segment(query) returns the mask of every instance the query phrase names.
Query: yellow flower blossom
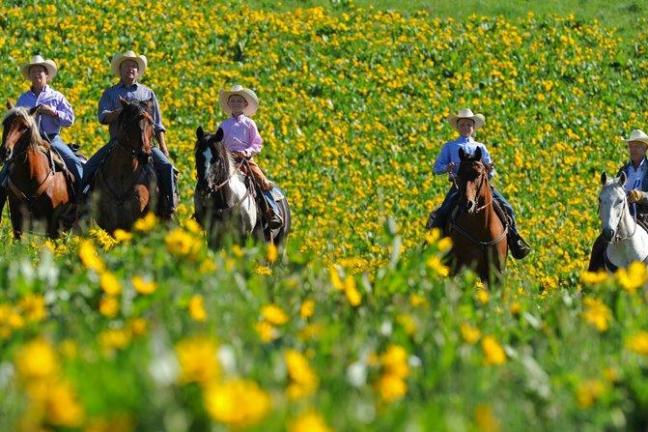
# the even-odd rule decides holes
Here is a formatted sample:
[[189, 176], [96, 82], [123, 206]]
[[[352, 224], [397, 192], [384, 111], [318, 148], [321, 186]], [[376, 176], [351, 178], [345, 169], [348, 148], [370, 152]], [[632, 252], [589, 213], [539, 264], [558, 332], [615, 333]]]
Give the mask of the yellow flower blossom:
[[648, 331], [639, 331], [639, 332], [629, 337], [626, 342], [626, 345], [628, 349], [636, 353], [644, 356], [648, 356]]
[[604, 282], [610, 279], [608, 275], [607, 272], [603, 271], [595, 272], [590, 272], [586, 271], [581, 273], [580, 278], [581, 282], [586, 285], [596, 285]]
[[102, 289], [106, 294], [111, 295], [117, 295], [121, 293], [122, 287], [120, 282], [115, 275], [109, 272], [103, 272], [100, 277], [100, 285]]
[[503, 365], [506, 361], [506, 355], [504, 350], [500, 344], [491, 336], [484, 336], [481, 343], [482, 349], [484, 356], [484, 361], [486, 365]]
[[192, 337], [194, 338], [183, 339], [176, 345], [175, 349], [180, 367], [181, 373], [178, 380], [182, 383], [196, 382], [202, 384], [207, 384], [219, 378], [220, 374], [220, 366], [217, 360], [217, 345], [210, 339], [203, 337]]
[[201, 241], [192, 235], [180, 228], [175, 228], [166, 235], [165, 240], [166, 245], [169, 252], [177, 256], [189, 257], [191, 258], [197, 255], [201, 248]]
[[27, 321], [36, 322], [41, 321], [47, 317], [47, 309], [45, 305], [45, 301], [43, 295], [28, 294], [19, 301], [18, 306]]
[[345, 278], [344, 285], [344, 289], [345, 295], [347, 299], [351, 306], [356, 307], [360, 305], [362, 301], [362, 296], [356, 287], [356, 283], [354, 278], [350, 274]]
[[98, 254], [96, 248], [91, 240], [84, 240], [80, 242], [79, 251], [79, 256], [84, 266], [89, 269], [93, 270], [98, 273], [102, 273], [105, 269], [105, 266], [102, 260]]
[[474, 327], [467, 323], [462, 323], [460, 327], [460, 331], [463, 339], [470, 344], [474, 344], [478, 341], [481, 336], [481, 332], [478, 328]]
[[267, 247], [266, 254], [266, 259], [271, 263], [275, 263], [278, 258], [278, 250], [274, 243], [270, 242]]
[[252, 426], [260, 422], [267, 414], [270, 410], [271, 406], [271, 400], [267, 393], [260, 389], [255, 382], [241, 379], [237, 379], [219, 383], [215, 382], [207, 386], [204, 393], [205, 408], [212, 419], [235, 428], [239, 428]]
[[24, 380], [40, 380], [52, 377], [58, 372], [59, 365], [57, 357], [51, 344], [43, 339], [35, 339], [22, 346], [16, 355], [16, 360], [15, 362], [19, 376]]
[[157, 224], [157, 219], [154, 213], [150, 212], [142, 218], [138, 219], [133, 226], [134, 230], [142, 232], [147, 232], [152, 230]]
[[200, 295], [196, 294], [191, 297], [189, 301], [188, 307], [190, 316], [194, 321], [203, 322], [207, 319], [207, 313], [204, 307], [204, 298]]
[[137, 293], [144, 295], [152, 294], [157, 289], [157, 285], [154, 281], [146, 279], [140, 276], [134, 276], [131, 280], [132, 285]]
[[581, 408], [588, 408], [594, 404], [600, 397], [605, 391], [605, 387], [604, 383], [598, 380], [589, 380], [583, 382], [577, 387], [576, 392], [576, 396], [578, 404]]
[[582, 315], [586, 322], [592, 325], [600, 332], [604, 332], [608, 330], [612, 315], [610, 310], [601, 300], [589, 297], [583, 300], [583, 302], [585, 309]]
[[637, 289], [645, 284], [648, 280], [648, 268], [645, 264], [638, 262], [633, 262], [627, 268], [620, 268], [616, 273], [616, 277], [620, 285], [627, 291], [631, 293], [635, 293]]
[[123, 243], [127, 242], [131, 240], [133, 236], [132, 233], [125, 231], [121, 229], [118, 229], [114, 231], [113, 235], [115, 239], [118, 243]]
[[498, 432], [500, 429], [500, 425], [490, 406], [481, 404], [476, 407], [475, 412], [475, 422], [480, 432]]
[[308, 299], [304, 301], [300, 307], [300, 316], [305, 319], [312, 317], [314, 313], [315, 307], [315, 303], [312, 299]]
[[427, 267], [433, 270], [438, 276], [445, 277], [449, 276], [449, 269], [442, 261], [440, 257], [436, 255], [433, 255], [427, 259], [426, 263]]
[[287, 314], [279, 306], [272, 304], [263, 307], [261, 311], [261, 315], [264, 320], [274, 325], [282, 325], [288, 322], [289, 318]]
[[292, 422], [290, 424], [288, 428], [288, 432], [333, 432], [326, 424], [324, 420], [321, 415], [313, 411], [308, 411], [310, 412], [303, 413]]
[[119, 300], [114, 296], [106, 295], [101, 298], [99, 305], [99, 310], [102, 315], [111, 318], [115, 317], [119, 312], [120, 305], [119, 304]]
[[317, 376], [308, 363], [307, 359], [299, 352], [295, 350], [289, 350], [284, 353], [284, 358], [291, 382], [287, 390], [288, 396], [292, 399], [297, 399], [308, 396], [317, 389], [319, 380]]

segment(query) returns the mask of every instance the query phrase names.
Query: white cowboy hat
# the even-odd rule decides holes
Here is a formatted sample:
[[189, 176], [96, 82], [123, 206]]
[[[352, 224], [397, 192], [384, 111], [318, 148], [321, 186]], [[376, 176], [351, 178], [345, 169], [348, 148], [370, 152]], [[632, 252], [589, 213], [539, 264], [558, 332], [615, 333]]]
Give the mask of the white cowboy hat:
[[474, 114], [469, 108], [465, 108], [460, 110], [457, 114], [451, 114], [447, 119], [450, 124], [456, 129], [458, 129], [457, 124], [458, 120], [465, 118], [473, 120], [475, 125], [474, 124], [475, 130], [481, 128], [485, 123], [485, 117], [481, 114]]
[[46, 60], [40, 55], [32, 56], [31, 61], [21, 67], [21, 71], [24, 77], [28, 80], [30, 79], [29, 74], [29, 70], [31, 66], [37, 65], [42, 66], [47, 70], [48, 76], [48, 81], [50, 81], [56, 76], [57, 72], [57, 67], [53, 60], [48, 59]]
[[258, 108], [259, 101], [257, 96], [254, 91], [250, 90], [239, 85], [235, 85], [229, 90], [225, 90], [221, 89], [219, 93], [219, 99], [220, 105], [223, 111], [228, 114], [232, 114], [228, 104], [229, 97], [233, 95], [239, 95], [245, 99], [248, 105], [244, 109], [243, 114], [247, 116], [251, 116], [255, 114]]
[[636, 129], [631, 132], [631, 133], [629, 138], [625, 139], [622, 140], [626, 142], [637, 141], [642, 142], [648, 145], [648, 135], [641, 130], [637, 129]]
[[143, 55], [137, 55], [134, 51], [130, 50], [122, 54], [116, 54], [113, 58], [111, 62], [111, 67], [113, 74], [119, 76], [120, 74], [120, 67], [121, 63], [127, 60], [135, 61], [138, 65], [138, 78], [142, 76], [146, 70], [147, 64], [147, 58]]

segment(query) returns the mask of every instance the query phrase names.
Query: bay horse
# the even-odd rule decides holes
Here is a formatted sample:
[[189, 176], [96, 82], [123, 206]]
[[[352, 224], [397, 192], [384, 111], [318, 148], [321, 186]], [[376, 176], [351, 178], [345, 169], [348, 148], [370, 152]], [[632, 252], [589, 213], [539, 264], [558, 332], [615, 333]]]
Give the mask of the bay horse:
[[2, 144], [0, 148], [0, 160], [4, 160], [9, 166], [7, 191], [13, 234], [16, 239], [20, 238], [25, 230], [34, 230], [39, 225], [44, 226], [46, 235], [52, 238], [58, 237], [61, 231], [69, 230], [76, 221], [76, 205], [73, 201], [72, 181], [71, 174], [66, 172], [62, 161], [54, 162], [59, 159], [47, 141], [41, 137], [40, 132], [33, 115], [38, 110], [38, 106], [29, 110], [23, 107], [15, 107], [7, 102], [8, 111], [3, 120]]
[[634, 261], [648, 263], [648, 232], [636, 222], [630, 211], [629, 204], [624, 186], [627, 180], [625, 172], [616, 178], [609, 178], [604, 171], [601, 176], [601, 182], [602, 188], [599, 194], [599, 215], [602, 225], [602, 236], [608, 243], [605, 251], [604, 262], [607, 272], [615, 272], [618, 268], [626, 267]]
[[272, 242], [278, 246], [282, 244], [290, 229], [290, 211], [285, 197], [277, 201], [284, 223], [282, 227], [272, 230], [263, 228], [261, 210], [254, 197], [262, 198], [260, 188], [254, 184], [253, 176], [246, 176], [242, 171], [245, 161], [236, 164], [232, 156], [223, 143], [223, 131], [219, 128], [215, 134], [207, 133], [199, 126], [196, 131], [195, 157], [197, 181], [194, 194], [195, 218], [207, 230], [210, 246], [217, 247], [221, 244], [226, 235], [232, 235], [237, 240], [243, 241], [250, 236]]
[[98, 196], [96, 200], [96, 221], [101, 228], [110, 233], [118, 229], [130, 230], [136, 220], [144, 216], [153, 209], [158, 195], [157, 180], [152, 160], [153, 120], [149, 111], [151, 106], [146, 102], [130, 102], [120, 99], [122, 109], [117, 121], [117, 134], [113, 139], [113, 145], [103, 164], [98, 168], [95, 178], [94, 191]]
[[508, 251], [507, 237], [508, 227], [500, 218], [495, 208], [495, 203], [488, 177], [489, 169], [482, 161], [482, 148], [478, 148], [472, 156], [460, 149], [459, 154], [461, 160], [456, 178], [456, 185], [459, 193], [458, 212], [450, 227], [450, 235], [453, 244], [451, 254], [454, 274], [464, 267], [472, 268], [476, 272], [484, 283], [489, 283], [499, 279], [505, 268]]

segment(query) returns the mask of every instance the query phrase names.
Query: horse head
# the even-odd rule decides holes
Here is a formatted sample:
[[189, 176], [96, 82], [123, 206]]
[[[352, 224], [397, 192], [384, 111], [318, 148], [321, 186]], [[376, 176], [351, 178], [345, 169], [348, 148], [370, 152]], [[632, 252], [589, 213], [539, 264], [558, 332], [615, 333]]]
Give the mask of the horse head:
[[120, 97], [120, 102], [122, 109], [117, 121], [118, 127], [117, 142], [123, 147], [130, 151], [132, 156], [138, 158], [142, 164], [146, 164], [152, 154], [153, 142], [153, 118], [151, 114], [151, 101], [137, 102], [139, 101], [129, 102]]
[[41, 138], [38, 127], [33, 116], [38, 110], [39, 106], [29, 109], [22, 107], [14, 107], [11, 103], [7, 102], [8, 111], [5, 116], [3, 122], [3, 126], [2, 143], [0, 147], [0, 160], [10, 159], [16, 151], [20, 151], [21, 148], [29, 144], [47, 146], [47, 143]]
[[488, 169], [482, 161], [482, 150], [478, 147], [472, 155], [466, 153], [463, 149], [459, 148], [460, 163], [457, 175], [457, 184], [460, 194], [460, 200], [464, 203], [466, 211], [471, 214], [477, 212], [477, 204], [480, 198], [489, 191], [489, 187], [484, 187], [484, 185], [488, 186]]
[[227, 180], [230, 176], [232, 165], [231, 157], [222, 142], [224, 134], [220, 127], [215, 133], [206, 133], [202, 127], [198, 127], [196, 131], [195, 158], [197, 177], [200, 185], [206, 185], [207, 189], [212, 190], [218, 185]]
[[622, 172], [620, 176], [615, 178], [609, 178], [604, 171], [601, 176], [601, 182], [602, 188], [599, 194], [599, 214], [602, 224], [602, 234], [607, 241], [612, 241], [615, 237], [619, 228], [620, 222], [626, 211], [629, 212], [626, 194], [624, 187], [627, 180], [625, 172]]

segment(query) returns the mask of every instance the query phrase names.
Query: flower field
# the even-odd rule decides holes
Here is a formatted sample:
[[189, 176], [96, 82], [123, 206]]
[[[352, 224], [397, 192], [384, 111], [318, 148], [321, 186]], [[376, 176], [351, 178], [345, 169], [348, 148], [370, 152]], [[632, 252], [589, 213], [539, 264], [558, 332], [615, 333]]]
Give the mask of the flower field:
[[[506, 431], [511, 430], [646, 430], [648, 426], [648, 270], [636, 264], [611, 276], [585, 273], [589, 249], [599, 229], [596, 208], [600, 171], [615, 172], [627, 155], [621, 138], [635, 128], [648, 129], [645, 88], [648, 83], [648, 29], [626, 43], [597, 22], [558, 17], [440, 19], [423, 11], [409, 14], [346, 6], [335, 12], [320, 8], [279, 11], [257, 10], [234, 3], [179, 1], [64, 1], [44, 3], [10, 0], [0, 6], [0, 99], [15, 98], [28, 87], [18, 69], [34, 53], [56, 60], [60, 70], [52, 86], [66, 95], [77, 113], [76, 123], [62, 135], [89, 156], [107, 141], [108, 132], [96, 119], [100, 93], [114, 82], [109, 61], [113, 54], [131, 49], [146, 55], [150, 63], [142, 82], [154, 89], [160, 101], [171, 157], [180, 172], [181, 203], [175, 222], [165, 226], [150, 216], [137, 222], [133, 233], [117, 232], [114, 238], [92, 226], [52, 242], [36, 235], [13, 241], [6, 209], [0, 225], [0, 431], [57, 431], [378, 430]], [[255, 119], [265, 143], [258, 163], [286, 191], [293, 214], [293, 228], [285, 253], [264, 245], [208, 250], [199, 227], [191, 220], [194, 182], [193, 149], [196, 127], [213, 130], [224, 117], [217, 105], [218, 89], [236, 83], [255, 89], [262, 103]], [[525, 261], [509, 261], [504, 285], [487, 290], [470, 273], [449, 279], [441, 258], [451, 244], [423, 229], [428, 213], [440, 203], [449, 184], [444, 177], [432, 177], [432, 164], [442, 144], [455, 135], [444, 119], [451, 112], [467, 106], [486, 115], [486, 124], [476, 138], [488, 146], [499, 173], [494, 182], [515, 207], [521, 231], [535, 250]]]

